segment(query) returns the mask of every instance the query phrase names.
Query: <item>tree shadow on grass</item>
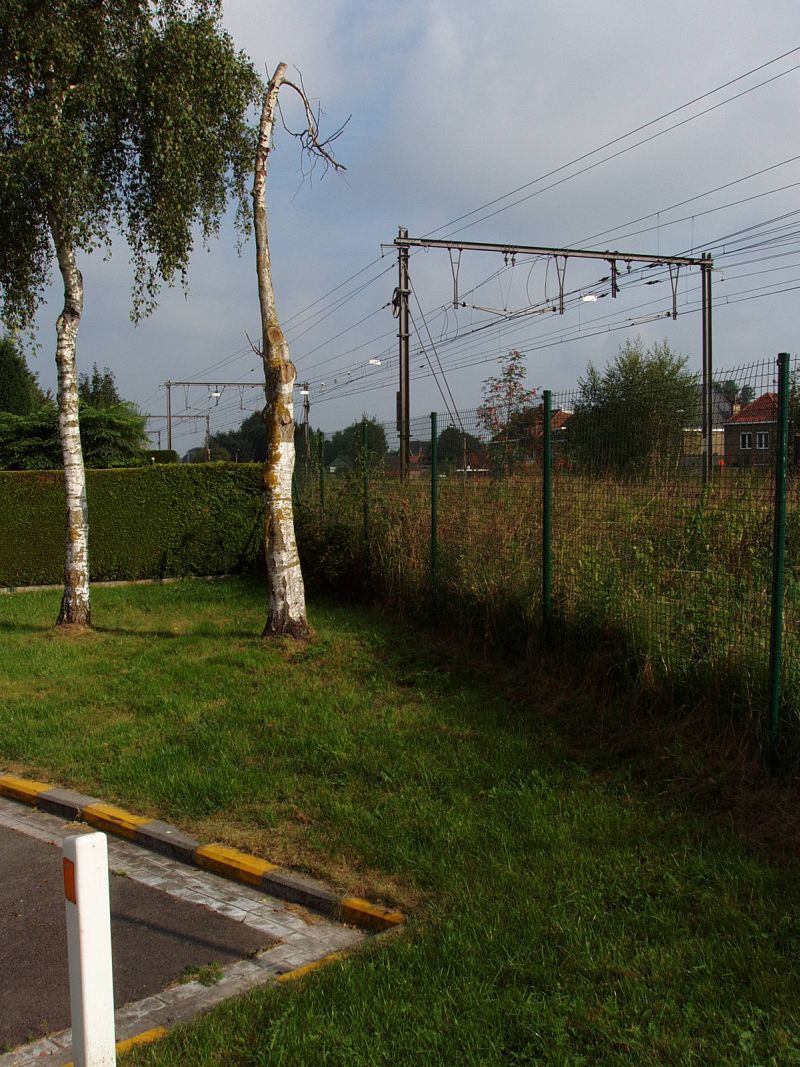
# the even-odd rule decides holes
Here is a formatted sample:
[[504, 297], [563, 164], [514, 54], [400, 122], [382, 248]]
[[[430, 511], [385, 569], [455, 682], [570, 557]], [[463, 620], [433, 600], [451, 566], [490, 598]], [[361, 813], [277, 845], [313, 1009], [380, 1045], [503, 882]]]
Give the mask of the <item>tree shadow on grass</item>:
[[101, 635], [112, 637], [118, 636], [145, 639], [155, 639], [176, 640], [183, 639], [196, 640], [200, 639], [215, 640], [224, 639], [245, 640], [249, 639], [260, 640], [260, 636], [256, 630], [237, 629], [223, 630], [205, 630], [201, 628], [191, 628], [184, 630], [144, 629], [140, 630], [113, 626], [94, 626], [94, 632]]
[[81, 628], [80, 632], [58, 627], [55, 623], [36, 624], [3, 619], [0, 623], [0, 633], [13, 634], [33, 634], [52, 639], [86, 638], [126, 637], [150, 640], [155, 639], [169, 640], [206, 638], [210, 640], [223, 638], [241, 640], [253, 639], [260, 642], [260, 634], [254, 629], [210, 630], [206, 632], [201, 629], [189, 629], [182, 631], [176, 631], [156, 628], [139, 630], [129, 628], [104, 625]]

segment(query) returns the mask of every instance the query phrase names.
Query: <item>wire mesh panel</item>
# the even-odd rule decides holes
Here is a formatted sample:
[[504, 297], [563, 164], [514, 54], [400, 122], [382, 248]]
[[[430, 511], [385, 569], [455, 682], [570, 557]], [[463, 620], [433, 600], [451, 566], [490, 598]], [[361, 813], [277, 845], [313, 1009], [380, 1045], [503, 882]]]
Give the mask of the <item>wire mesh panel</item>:
[[[304, 471], [299, 492], [305, 566], [324, 572], [326, 580], [424, 615], [431, 609], [433, 575], [440, 618], [452, 630], [520, 647], [541, 629], [543, 618], [543, 483], [550, 482], [552, 619], [555, 635], [570, 656], [602, 648], [604, 659], [634, 672], [640, 681], [668, 687], [692, 700], [703, 690], [722, 714], [745, 710], [762, 736], [770, 644], [777, 411], [777, 364], [772, 359], [718, 374], [704, 397], [699, 381], [666, 360], [626, 369], [626, 375], [588, 373], [579, 389], [550, 396], [551, 479], [544, 480], [545, 413], [538, 397], [500, 414], [477, 410], [436, 417], [436, 559], [431, 558], [432, 450], [430, 417], [412, 420], [408, 478], [401, 478], [397, 430], [375, 423], [328, 436]], [[796, 722], [800, 676], [800, 367], [791, 363], [783, 676], [784, 711]], [[350, 430], [361, 436], [347, 445]]]
[[[800, 361], [792, 357], [789, 366], [789, 391], [788, 482], [786, 500], [786, 536], [785, 591], [783, 621], [783, 676], [782, 693], [786, 717], [792, 726], [800, 725], [800, 439]], [[762, 440], [761, 444], [773, 449], [773, 442]], [[761, 429], [771, 433], [774, 428], [765, 426]], [[767, 416], [768, 410], [761, 413]]]
[[[566, 635], [592, 636], [613, 645], [616, 658], [678, 688], [719, 681], [720, 706], [762, 706], [766, 685], [774, 450], [767, 417], [775, 418], [774, 362], [766, 362], [717, 377], [710, 392], [710, 419], [705, 419], [700, 386], [685, 375], [664, 381], [600, 381], [589, 376], [579, 391], [556, 397], [562, 425], [555, 430], [554, 577], [556, 607]], [[712, 463], [709, 477], [704, 459], [710, 446]]]
[[541, 434], [536, 438], [536, 415], [518, 410], [509, 412], [507, 421], [499, 428], [493, 426], [481, 409], [452, 417], [440, 416], [438, 513], [440, 596], [458, 615], [459, 627], [490, 641], [526, 640], [531, 626], [539, 617], [538, 599], [541, 582], [539, 535], [541, 504]]

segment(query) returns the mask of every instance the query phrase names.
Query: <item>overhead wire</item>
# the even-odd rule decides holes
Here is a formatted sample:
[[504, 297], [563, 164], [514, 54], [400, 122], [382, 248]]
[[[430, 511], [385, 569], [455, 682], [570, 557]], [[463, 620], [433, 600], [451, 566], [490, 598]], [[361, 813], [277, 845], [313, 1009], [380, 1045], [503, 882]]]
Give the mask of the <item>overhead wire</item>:
[[451, 418], [456, 419], [457, 417], [460, 425], [460, 417], [458, 417], [458, 408], [443, 366], [439, 357], [438, 351], [412, 282], [409, 276], [409, 286], [416, 303], [429, 339], [430, 345], [432, 349], [446, 389], [452, 404], [452, 411], [440, 387], [447, 411]]
[[[533, 179], [428, 232], [425, 236], [430, 237], [459, 223], [541, 182], [627, 139], [718, 93], [726, 89], [800, 51], [800, 46], [796, 46], [727, 81], [633, 129], [608, 141]], [[748, 93], [775, 79], [768, 80], [747, 90]], [[783, 72], [778, 77], [798, 68], [794, 67], [789, 71]], [[730, 98], [731, 101], [739, 98], [738, 95]], [[639, 143], [647, 143], [647, 139]], [[716, 107], [728, 102], [727, 100]]]
[[[431, 236], [467, 220], [524, 192], [573, 167], [607, 149], [619, 144], [726, 89], [800, 51], [799, 45], [747, 71], [700, 95], [617, 137], [530, 181], [473, 209], [461, 216], [430, 231], [427, 236]], [[751, 93], [791, 73], [800, 68], [799, 63], [735, 94], [677, 122], [612, 154], [595, 161], [589, 166], [564, 176], [558, 181], [539, 189], [480, 218], [476, 218], [467, 225], [473, 226], [517, 205], [558, 185], [577, 177], [598, 166], [651, 141]], [[338, 311], [347, 303], [394, 268], [393, 264], [378, 273], [372, 278], [344, 294], [341, 298], [330, 301], [331, 297], [382, 261], [382, 256], [374, 259], [319, 298], [287, 319], [286, 325], [294, 324], [302, 329], [293, 339], [294, 343]], [[682, 201], [663, 210], [668, 211], [703, 198], [779, 167], [784, 166], [800, 157], [793, 157], [729, 183]], [[381, 310], [377, 309], [347, 326], [309, 351], [298, 357], [299, 362], [355, 329]], [[427, 315], [423, 311], [421, 304], [415, 293], [418, 309], [431, 343], [432, 349], [439, 360], [438, 350], [434, 344], [429, 322], [430, 314], [437, 322], [442, 314], [442, 309], [436, 309]], [[348, 352], [344, 351], [306, 367], [304, 373], [335, 364], [337, 360], [347, 358]], [[720, 205], [681, 220], [671, 220], [660, 225], [673, 225], [697, 216], [723, 210], [726, 205]], [[360, 350], [391, 335], [391, 330], [349, 350], [350, 356], [355, 350]], [[603, 236], [619, 231], [622, 227], [644, 221], [655, 213], [600, 233], [596, 237]], [[774, 235], [761, 234], [761, 244], [753, 244], [752, 248], [741, 247], [740, 251], [753, 251], [760, 247], [766, 247], [765, 239]], [[336, 389], [330, 388], [328, 399], [349, 394], [342, 391], [344, 385]], [[224, 365], [226, 359], [234, 360], [236, 352], [214, 364], [208, 370], [210, 371]], [[770, 195], [770, 190], [744, 199], [739, 202], [746, 202]], [[387, 380], [387, 367], [383, 366], [380, 373], [373, 380], [380, 378]], [[490, 275], [486, 281], [502, 276], [504, 267]], [[484, 283], [480, 283], [464, 294], [465, 297], [474, 294]], [[312, 315], [308, 313], [325, 301], [329, 302]], [[778, 192], [792, 188], [799, 183], [794, 183], [773, 191]], [[783, 234], [782, 239], [788, 242], [794, 238], [792, 234]], [[423, 348], [421, 336], [417, 330], [420, 349]], [[383, 364], [389, 363], [388, 352], [386, 354]], [[448, 390], [452, 399], [452, 392], [445, 377]], [[432, 366], [430, 371], [436, 376]], [[197, 377], [206, 372], [198, 372]], [[239, 353], [248, 351], [242, 348]], [[446, 369], [442, 363], [442, 372]], [[496, 322], [495, 327], [501, 332]], [[729, 236], [728, 241], [735, 240]], [[737, 202], [728, 206], [734, 206]]]
[[[468, 218], [477, 213], [518, 193], [551, 177], [596, 154], [639, 133], [693, 105], [698, 103], [736, 84], [799, 51], [800, 45], [780, 54], [772, 59], [760, 64], [737, 76], [679, 106], [668, 111], [654, 119], [637, 127], [630, 131], [582, 155], [552, 171], [548, 172], [500, 197], [486, 203], [466, 214], [429, 232], [429, 236]], [[672, 131], [682, 125], [719, 108], [785, 76], [800, 68], [800, 63], [792, 67], [758, 83], [713, 105], [713, 106], [686, 118], [680, 122], [676, 123], [652, 136], [641, 140], [632, 145], [625, 148], [624, 153], [655, 138]], [[623, 153], [619, 152], [607, 157], [593, 164], [591, 168], [586, 168], [562, 179], [557, 184], [561, 184], [572, 177], [576, 177], [590, 169]], [[499, 211], [473, 221], [470, 226], [500, 213]], [[356, 328], [357, 322], [339, 332], [337, 337], [342, 336], [350, 329]], [[762, 168], [763, 173], [775, 167], [783, 165], [791, 161], [784, 161], [769, 168]], [[537, 195], [554, 186], [550, 185], [543, 189], [538, 190], [530, 195]], [[511, 207], [531, 197], [525, 197], [520, 200], [506, 206]], [[370, 266], [379, 261], [374, 259]], [[745, 179], [747, 178], [737, 179], [737, 183]], [[755, 176], [762, 172], [753, 172]], [[706, 194], [699, 194], [697, 198], [701, 197]], [[384, 273], [393, 268], [389, 267]], [[735, 183], [725, 183], [730, 185]], [[363, 268], [361, 272], [367, 268]]]
[[[672, 210], [687, 203], [694, 202], [767, 173], [798, 160], [800, 156], [795, 156], [744, 175], [730, 182], [725, 183], [659, 210], [618, 225], [616, 228], [606, 230], [595, 236], [602, 236], [613, 233], [618, 230], [642, 220]], [[792, 183], [746, 197], [716, 206], [701, 212], [696, 212], [691, 216], [676, 220], [660, 221], [661, 226], [675, 225], [679, 222], [713, 213], [796, 187], [799, 183]], [[510, 266], [506, 265], [497, 270], [493, 271], [484, 279], [461, 295], [465, 298], [477, 291], [481, 286], [497, 278], [510, 269]], [[520, 260], [521, 263], [530, 262], [534, 263], [538, 257]], [[635, 233], [645, 232], [655, 227], [647, 227]], [[334, 362], [337, 357], [329, 357], [329, 362]], [[390, 336], [392, 331], [388, 331], [382, 336]], [[592, 238], [586, 238], [582, 243], [586, 243]], [[487, 327], [491, 327], [491, 323], [487, 323]], [[381, 340], [380, 336], [373, 340]], [[524, 315], [524, 310], [519, 313]], [[726, 239], [732, 239], [730, 235]]]
[[[764, 220], [753, 226], [744, 227], [737, 231], [735, 231], [731, 234], [725, 234], [722, 239], [730, 242], [734, 238], [743, 236], [744, 233], [754, 233], [760, 226], [763, 231], [764, 227], [776, 219]], [[562, 327], [557, 330], [552, 332], [553, 336], [561, 339], [565, 339], [567, 335], [575, 335], [576, 331], [573, 326], [566, 330]], [[793, 291], [785, 289], [776, 289], [769, 287], [764, 287], [771, 291], [762, 295], [769, 295], [785, 291]], [[445, 362], [444, 367], [449, 367], [456, 366], [460, 369], [461, 367], [470, 365], [472, 364], [466, 364], [461, 361], [457, 364], [453, 365]], [[660, 301], [656, 300], [637, 306], [643, 311], [645, 307], [657, 304]], [[626, 328], [631, 325], [627, 320], [619, 324], [619, 328]], [[340, 390], [336, 395], [343, 397], [344, 396], [351, 395], [351, 391], [344, 392]], [[735, 302], [740, 302], [743, 298], [733, 294], [731, 295], [735, 297]], [[644, 273], [645, 267], [637, 272], [640, 279]], [[375, 388], [380, 383], [375, 383], [367, 387], [371, 389]], [[465, 335], [461, 334], [459, 340], [463, 343], [465, 339]], [[717, 300], [729, 299], [720, 295]], [[581, 331], [582, 336], [586, 336], [586, 330]], [[775, 216], [777, 220], [786, 216]], [[741, 279], [748, 275], [737, 275]], [[774, 283], [778, 285], [785, 285], [785, 283]], [[603, 326], [601, 330], [606, 330], [607, 326]], [[496, 358], [494, 352], [490, 358]], [[714, 242], [708, 242], [708, 244], [713, 246]], [[773, 236], [771, 241], [775, 242], [775, 237]], [[610, 313], [609, 317], [613, 317], [614, 313]], [[625, 282], [630, 285], [630, 280]], [[553, 343], [561, 343], [560, 340]], [[787, 213], [788, 216], [794, 213]], [[471, 332], [476, 332], [479, 328]], [[768, 242], [759, 242], [765, 244]], [[762, 272], [753, 272], [757, 274]], [[579, 293], [580, 289], [575, 291]], [[330, 399], [334, 398], [331, 395]]]

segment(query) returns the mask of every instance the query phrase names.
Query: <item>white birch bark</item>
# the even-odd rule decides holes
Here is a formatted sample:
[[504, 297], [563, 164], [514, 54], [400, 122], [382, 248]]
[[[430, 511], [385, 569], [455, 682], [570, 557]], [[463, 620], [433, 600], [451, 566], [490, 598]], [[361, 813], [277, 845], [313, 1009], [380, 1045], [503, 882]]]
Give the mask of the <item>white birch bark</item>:
[[76, 352], [77, 335], [83, 308], [83, 280], [76, 263], [73, 246], [63, 235], [55, 219], [51, 218], [50, 225], [64, 287], [64, 307], [56, 322], [57, 341], [56, 358], [58, 378], [59, 429], [65, 475], [66, 501], [66, 537], [64, 587], [58, 625], [91, 625], [88, 546], [88, 515], [85, 473], [79, 427]]
[[307, 638], [310, 632], [306, 617], [304, 588], [294, 529], [292, 493], [292, 477], [295, 463], [293, 393], [296, 371], [289, 358], [289, 348], [278, 323], [268, 240], [266, 192], [268, 160], [279, 92], [285, 76], [286, 64], [280, 63], [269, 84], [262, 107], [256, 156], [253, 197], [257, 273], [262, 332], [262, 355], [265, 375], [267, 454], [262, 481], [264, 505], [264, 541], [268, 589], [268, 613], [263, 636], [289, 635], [298, 638]]

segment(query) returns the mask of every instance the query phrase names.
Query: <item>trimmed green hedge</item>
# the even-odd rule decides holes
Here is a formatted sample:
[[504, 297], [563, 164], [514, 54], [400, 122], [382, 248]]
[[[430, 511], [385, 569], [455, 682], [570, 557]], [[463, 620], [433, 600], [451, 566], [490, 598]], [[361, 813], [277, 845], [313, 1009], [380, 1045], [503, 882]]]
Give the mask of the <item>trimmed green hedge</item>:
[[[146, 467], [86, 471], [90, 530], [90, 573], [93, 580], [126, 580], [174, 576], [237, 573], [260, 565], [262, 557], [262, 505], [259, 464], [166, 465], [154, 464]], [[65, 511], [63, 471], [31, 472], [0, 472], [0, 587], [61, 583], [63, 579]]]

